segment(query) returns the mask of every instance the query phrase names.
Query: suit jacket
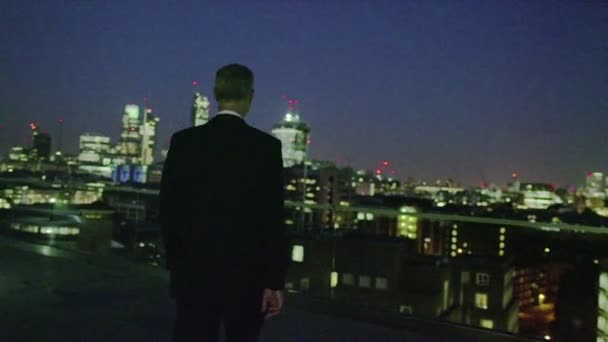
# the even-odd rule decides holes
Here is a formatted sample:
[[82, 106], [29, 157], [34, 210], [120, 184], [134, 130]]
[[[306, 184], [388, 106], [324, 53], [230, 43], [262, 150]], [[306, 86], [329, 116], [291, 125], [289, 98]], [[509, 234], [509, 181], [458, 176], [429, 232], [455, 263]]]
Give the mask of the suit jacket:
[[256, 288], [283, 289], [285, 280], [289, 248], [284, 223], [283, 169], [280, 140], [250, 126], [241, 118], [227, 114], [220, 114], [211, 119], [207, 124], [182, 130], [173, 135], [162, 173], [160, 201], [161, 230], [166, 253], [166, 264], [171, 273], [171, 292], [173, 296], [186, 295], [221, 288]]

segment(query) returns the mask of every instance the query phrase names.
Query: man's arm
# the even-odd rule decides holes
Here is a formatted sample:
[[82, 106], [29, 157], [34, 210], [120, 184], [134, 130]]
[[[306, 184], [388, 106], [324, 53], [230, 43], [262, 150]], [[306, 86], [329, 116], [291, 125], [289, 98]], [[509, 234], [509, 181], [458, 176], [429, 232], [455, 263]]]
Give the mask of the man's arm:
[[176, 251], [179, 250], [181, 244], [177, 230], [180, 226], [178, 222], [180, 217], [178, 212], [179, 208], [179, 179], [177, 175], [177, 165], [178, 157], [177, 140], [174, 134], [171, 139], [169, 150], [165, 159], [162, 173], [160, 193], [160, 203], [161, 233], [165, 249], [166, 261], [166, 267], [170, 270], [174, 269], [176, 262]]
[[263, 223], [266, 228], [265, 234], [265, 244], [266, 268], [264, 278], [264, 288], [274, 290], [282, 290], [284, 286], [289, 259], [288, 255], [289, 247], [289, 242], [286, 233], [284, 221], [284, 186], [283, 165], [281, 148], [281, 144], [278, 140], [272, 146], [271, 164], [269, 174], [269, 193], [267, 207], [267, 221]]

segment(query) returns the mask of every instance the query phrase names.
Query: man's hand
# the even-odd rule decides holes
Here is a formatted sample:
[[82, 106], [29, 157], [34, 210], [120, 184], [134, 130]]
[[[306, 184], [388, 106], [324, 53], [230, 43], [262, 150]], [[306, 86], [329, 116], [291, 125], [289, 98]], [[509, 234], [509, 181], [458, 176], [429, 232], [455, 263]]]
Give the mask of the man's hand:
[[265, 313], [265, 319], [278, 315], [282, 309], [284, 301], [283, 300], [283, 294], [281, 290], [276, 290], [264, 289], [263, 293], [262, 304], [262, 312]]

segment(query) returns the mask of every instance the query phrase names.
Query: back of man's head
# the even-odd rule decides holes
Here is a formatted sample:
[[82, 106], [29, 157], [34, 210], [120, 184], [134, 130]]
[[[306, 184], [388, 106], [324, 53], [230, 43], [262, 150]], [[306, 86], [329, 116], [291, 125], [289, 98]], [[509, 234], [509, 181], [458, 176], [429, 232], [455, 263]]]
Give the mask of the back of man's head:
[[[239, 64], [230, 64], [219, 69], [216, 73], [214, 93], [215, 97], [219, 104], [221, 109], [239, 109], [243, 112], [244, 108], [226, 108], [226, 106], [234, 106], [241, 107], [246, 104], [246, 110], [248, 110], [253, 96], [253, 86], [254, 76], [252, 71], [248, 68]], [[246, 113], [239, 113], [243, 115]]]

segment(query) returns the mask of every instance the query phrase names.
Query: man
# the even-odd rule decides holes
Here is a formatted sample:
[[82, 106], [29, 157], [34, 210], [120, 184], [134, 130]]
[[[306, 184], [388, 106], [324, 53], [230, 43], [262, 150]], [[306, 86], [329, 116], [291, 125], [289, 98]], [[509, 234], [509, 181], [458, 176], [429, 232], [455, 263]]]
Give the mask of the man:
[[249, 111], [254, 94], [252, 72], [244, 66], [232, 63], [217, 70], [214, 93], [219, 109], [219, 113], [206, 124], [176, 132], [172, 137], [162, 176], [160, 198], [161, 226], [166, 252], [166, 261], [171, 277], [171, 295], [176, 300], [177, 314], [174, 330], [174, 341], [218, 341], [220, 322], [224, 325], [228, 341], [257, 341], [264, 319], [277, 315], [283, 307], [283, 290], [288, 259], [288, 243], [284, 228], [283, 205], [283, 170], [280, 140], [249, 125], [243, 120]]

